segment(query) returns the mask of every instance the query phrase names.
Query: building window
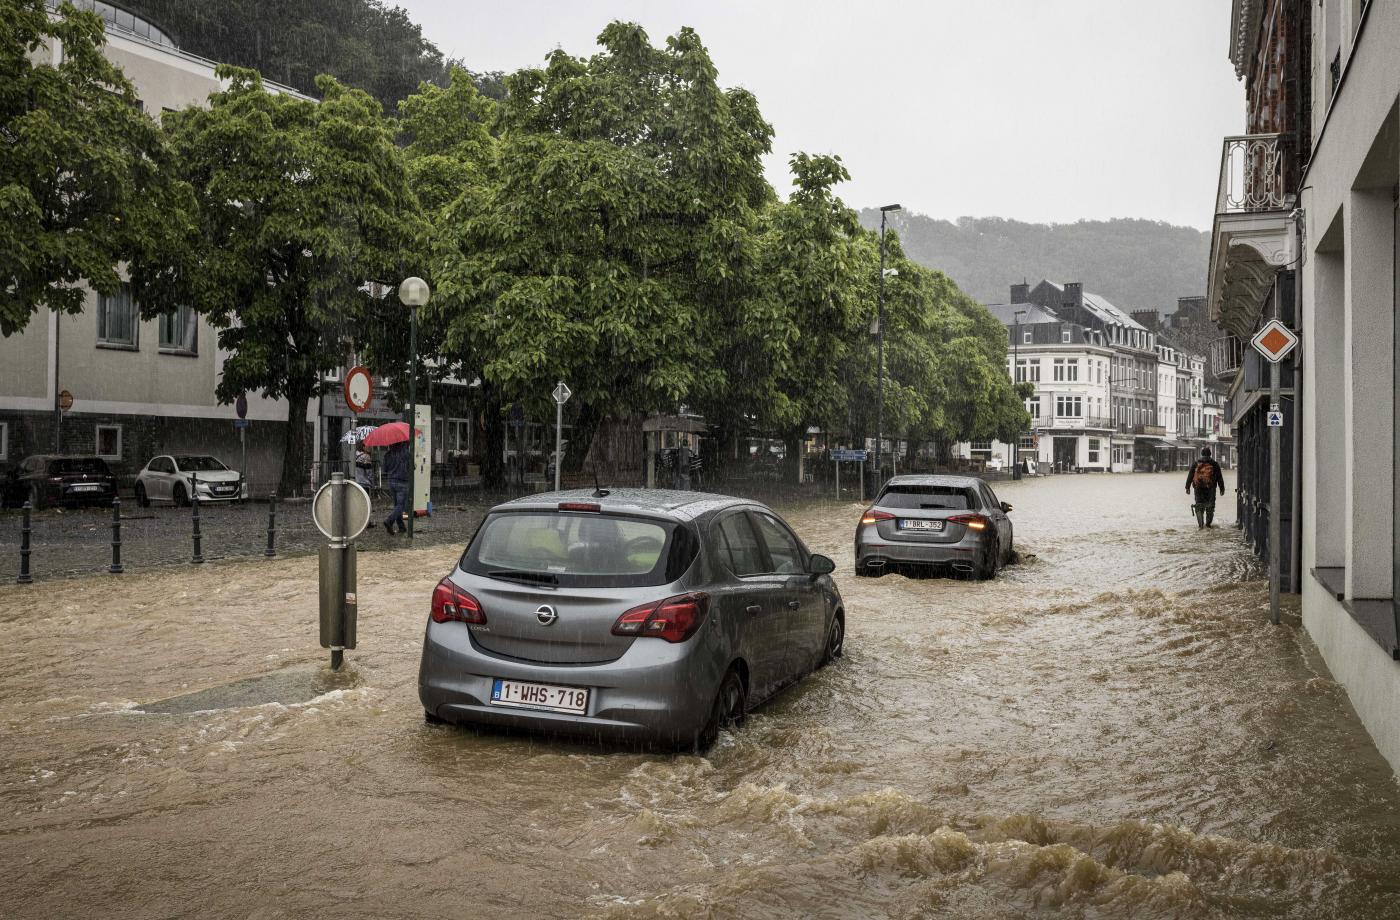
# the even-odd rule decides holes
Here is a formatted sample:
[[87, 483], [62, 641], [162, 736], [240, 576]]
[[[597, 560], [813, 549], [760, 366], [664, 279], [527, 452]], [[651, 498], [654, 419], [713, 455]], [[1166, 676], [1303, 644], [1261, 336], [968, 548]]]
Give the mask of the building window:
[[1040, 398], [1038, 395], [1025, 400], [1025, 406], [1033, 421], [1040, 416]]
[[1082, 418], [1082, 398], [1077, 396], [1067, 396], [1061, 395], [1056, 397], [1056, 416], [1063, 418]]
[[1031, 331], [1024, 331], [1023, 334], [1022, 344], [1032, 344], [1033, 334]]
[[122, 428], [118, 425], [96, 425], [96, 454], [103, 459], [119, 460], [121, 458]]
[[0, 422], [0, 461], [8, 460], [8, 423]]
[[164, 352], [193, 355], [197, 354], [197, 315], [189, 306], [183, 306], [159, 316], [159, 349]]
[[970, 447], [971, 454], [986, 454], [990, 455], [992, 447], [989, 439], [983, 440], [975, 440], [971, 442]]
[[1088, 463], [1092, 464], [1096, 464], [1100, 462], [1100, 446], [1101, 440], [1096, 438], [1088, 438]]
[[1071, 332], [1068, 328], [1061, 331], [1061, 343], [1071, 343]]
[[97, 311], [97, 342], [100, 346], [138, 349], [138, 319], [129, 284], [123, 283], [113, 295], [98, 294]]
[[1058, 358], [1054, 360], [1053, 372], [1055, 381], [1066, 382], [1078, 381], [1079, 359], [1068, 359]]
[[1036, 446], [1034, 436], [1024, 435], [1019, 438], [1019, 446], [1021, 450], [1034, 450]]

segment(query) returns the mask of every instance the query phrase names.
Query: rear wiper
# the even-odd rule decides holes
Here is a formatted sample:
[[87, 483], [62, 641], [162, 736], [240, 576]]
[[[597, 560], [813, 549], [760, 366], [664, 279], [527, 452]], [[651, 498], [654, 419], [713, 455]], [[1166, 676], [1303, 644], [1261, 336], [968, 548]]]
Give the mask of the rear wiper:
[[488, 577], [558, 585], [558, 577], [552, 573], [517, 570], [500, 570], [487, 572]]

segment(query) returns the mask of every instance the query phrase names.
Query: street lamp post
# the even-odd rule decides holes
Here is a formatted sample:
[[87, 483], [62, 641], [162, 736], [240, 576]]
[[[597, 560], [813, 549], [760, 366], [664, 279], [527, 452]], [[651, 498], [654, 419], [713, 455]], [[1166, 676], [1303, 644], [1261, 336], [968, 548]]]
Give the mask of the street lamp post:
[[881, 206], [880, 244], [880, 271], [877, 312], [877, 335], [878, 367], [877, 390], [877, 427], [875, 449], [875, 475], [871, 486], [872, 490], [878, 490], [882, 475], [883, 382], [884, 373], [883, 366], [884, 313], [885, 253], [886, 222], [888, 213], [901, 210], [900, 204]]
[[408, 421], [410, 452], [408, 491], [408, 538], [413, 539], [416, 513], [415, 483], [416, 475], [416, 440], [417, 436], [416, 417], [417, 335], [417, 310], [429, 301], [430, 289], [426, 282], [417, 276], [412, 276], [401, 282], [398, 289], [399, 298], [410, 310], [409, 416]]
[[[1019, 327], [1020, 317], [1027, 315], [1028, 310], [1018, 310], [1013, 312], [1013, 361], [1011, 378], [1013, 382], [1013, 393], [1018, 382], [1019, 366], [1019, 342], [1020, 338]], [[1013, 480], [1021, 480], [1021, 473], [1019, 453], [1019, 445], [1020, 433], [1018, 432], [1013, 440], [1011, 456], [1013, 471], [1012, 476]]]

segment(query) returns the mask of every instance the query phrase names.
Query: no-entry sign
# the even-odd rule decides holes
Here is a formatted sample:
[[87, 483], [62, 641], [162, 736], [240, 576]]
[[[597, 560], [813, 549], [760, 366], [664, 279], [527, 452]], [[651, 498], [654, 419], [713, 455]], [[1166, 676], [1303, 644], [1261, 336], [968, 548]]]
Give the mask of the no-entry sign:
[[350, 409], [358, 414], [364, 412], [372, 400], [373, 392], [372, 378], [368, 370], [362, 366], [355, 366], [346, 372], [343, 386], [346, 402]]

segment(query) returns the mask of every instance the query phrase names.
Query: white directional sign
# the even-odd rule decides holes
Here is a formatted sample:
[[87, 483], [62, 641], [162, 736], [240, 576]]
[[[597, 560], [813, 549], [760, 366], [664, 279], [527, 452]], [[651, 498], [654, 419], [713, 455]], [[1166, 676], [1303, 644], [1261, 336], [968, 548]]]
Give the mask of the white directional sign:
[[1274, 319], [1267, 322], [1251, 340], [1253, 347], [1271, 363], [1280, 363], [1298, 344], [1298, 336], [1279, 320]]
[[572, 393], [566, 384], [560, 382], [553, 391], [553, 398], [561, 407], [571, 397]]

